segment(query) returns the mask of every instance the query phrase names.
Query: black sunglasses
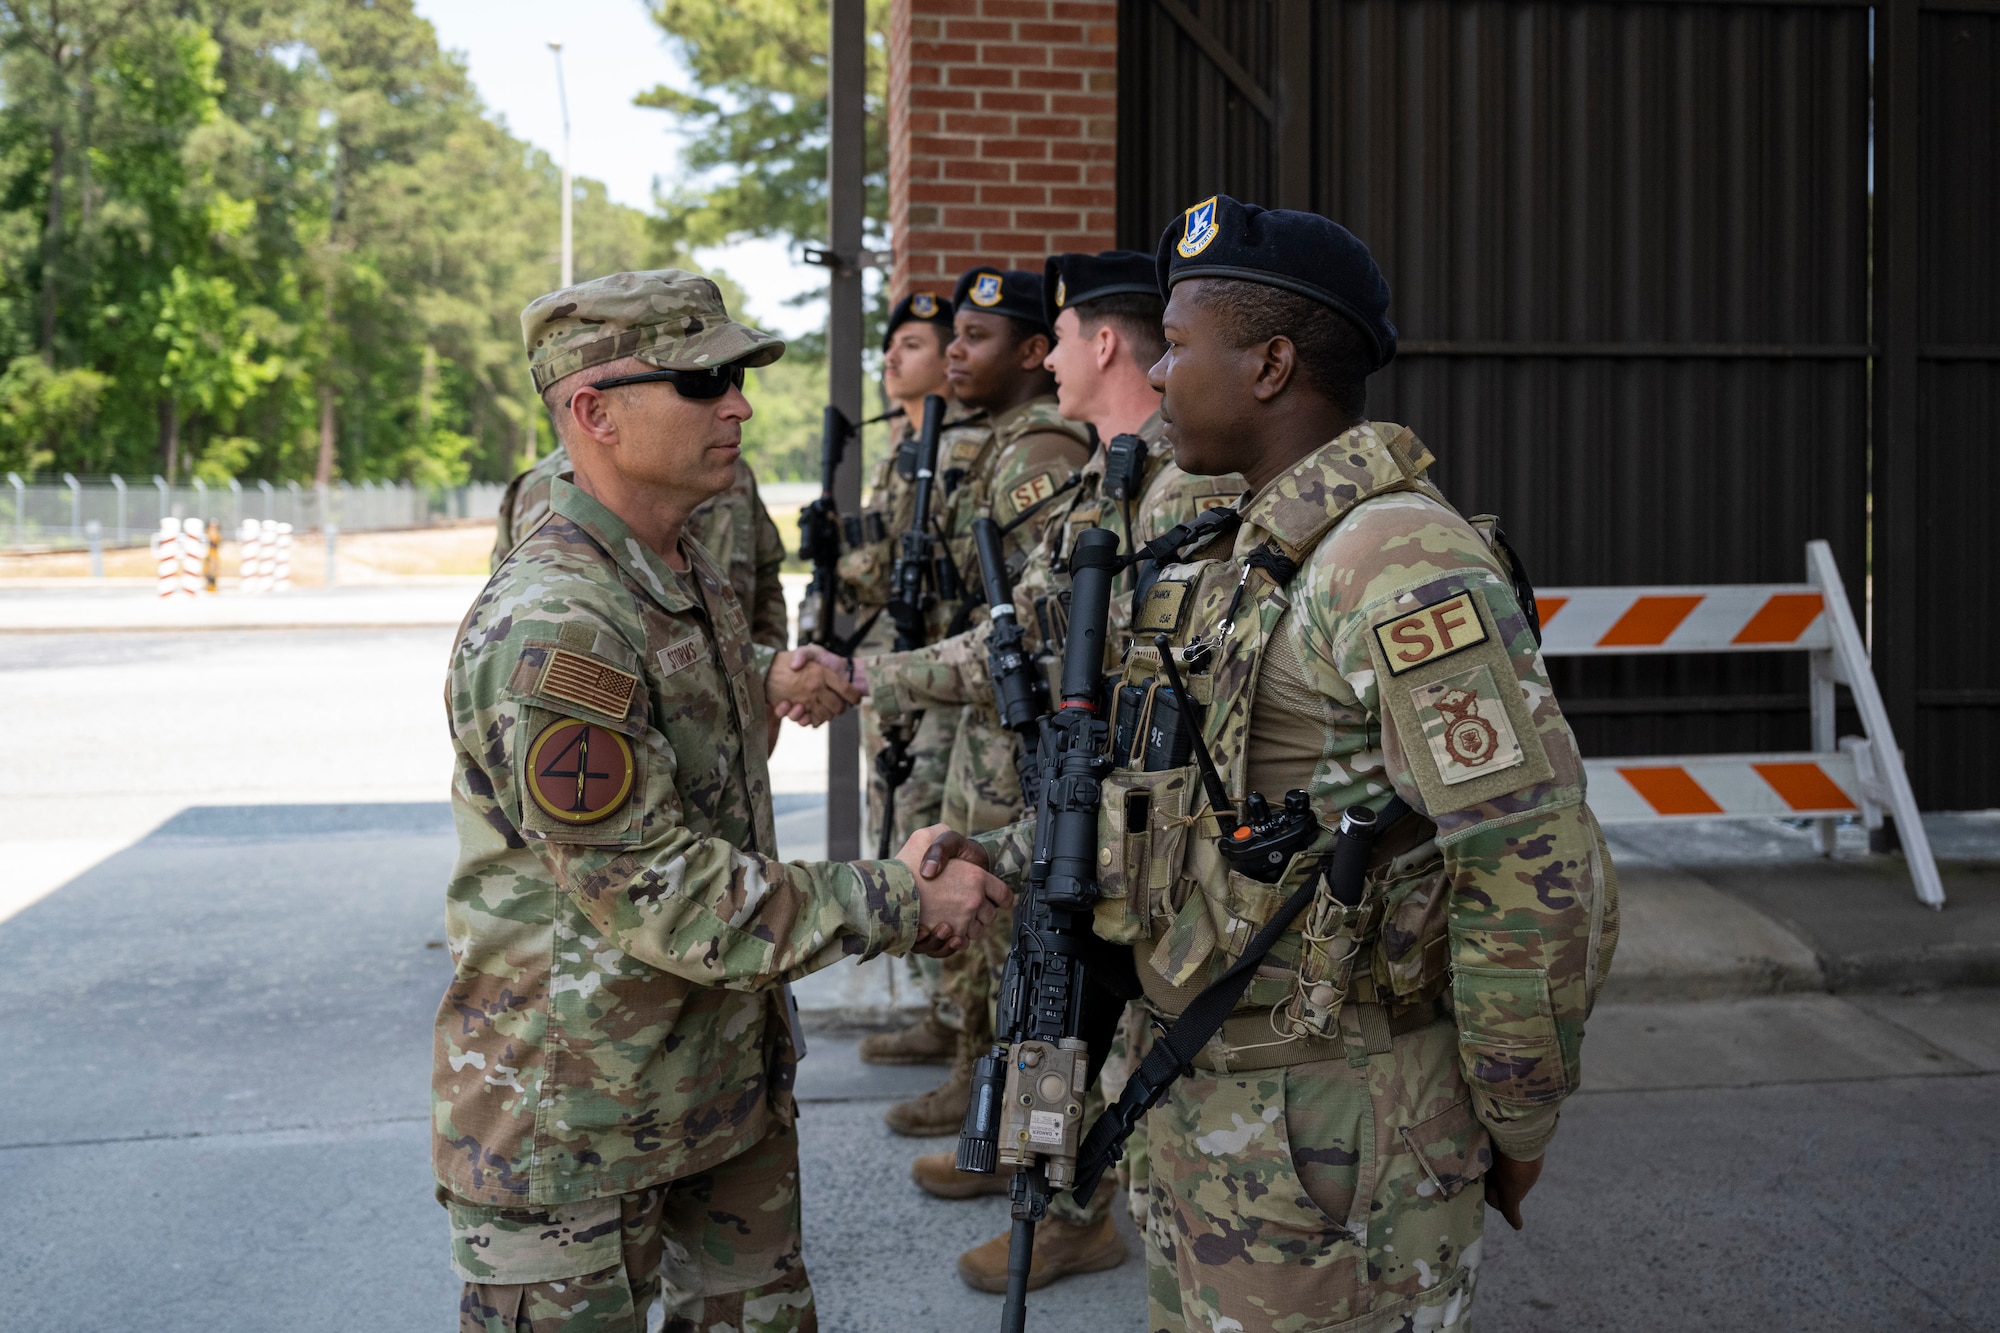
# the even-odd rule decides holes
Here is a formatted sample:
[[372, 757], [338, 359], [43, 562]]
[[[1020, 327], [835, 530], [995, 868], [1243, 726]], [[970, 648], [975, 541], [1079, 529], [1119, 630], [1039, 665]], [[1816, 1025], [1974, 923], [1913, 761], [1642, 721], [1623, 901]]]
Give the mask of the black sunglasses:
[[653, 382], [671, 383], [682, 397], [699, 400], [712, 400], [722, 397], [732, 388], [741, 388], [745, 381], [746, 368], [740, 361], [704, 370], [661, 369], [650, 372], [610, 378], [590, 386], [598, 389]]

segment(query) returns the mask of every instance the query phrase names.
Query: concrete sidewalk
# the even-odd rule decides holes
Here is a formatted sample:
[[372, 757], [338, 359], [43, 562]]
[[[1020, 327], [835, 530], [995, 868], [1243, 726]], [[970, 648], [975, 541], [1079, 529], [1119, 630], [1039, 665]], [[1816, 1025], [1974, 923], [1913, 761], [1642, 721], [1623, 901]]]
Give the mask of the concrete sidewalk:
[[1624, 930], [1605, 998], [1615, 1002], [1713, 999], [1810, 991], [1903, 993], [1972, 985], [2000, 985], [2000, 812], [1928, 815], [1924, 820], [1937, 854], [1948, 900], [1942, 912], [1923, 907], [1914, 897], [1906, 864], [1900, 854], [1870, 854], [1859, 828], [1842, 828], [1839, 849], [1831, 859], [1818, 856], [1811, 831], [1779, 821], [1706, 821], [1653, 828], [1615, 828], [1608, 832], [1620, 881]]

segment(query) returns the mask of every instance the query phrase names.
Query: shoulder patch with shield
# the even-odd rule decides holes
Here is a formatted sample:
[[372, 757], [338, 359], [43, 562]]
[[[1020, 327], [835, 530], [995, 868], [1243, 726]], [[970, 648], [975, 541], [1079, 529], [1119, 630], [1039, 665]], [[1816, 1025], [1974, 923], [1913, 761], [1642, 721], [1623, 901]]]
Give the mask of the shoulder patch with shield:
[[1480, 590], [1470, 587], [1403, 610], [1373, 626], [1368, 645], [1376, 667], [1379, 702], [1400, 741], [1403, 754], [1431, 816], [1463, 809], [1544, 782], [1553, 776], [1515, 670]]

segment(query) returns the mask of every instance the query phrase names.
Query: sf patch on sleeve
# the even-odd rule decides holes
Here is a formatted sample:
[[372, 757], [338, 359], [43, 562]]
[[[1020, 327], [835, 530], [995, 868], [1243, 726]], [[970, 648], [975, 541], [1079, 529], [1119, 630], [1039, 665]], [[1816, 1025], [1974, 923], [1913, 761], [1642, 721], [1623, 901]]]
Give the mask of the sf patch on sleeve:
[[1008, 500], [1012, 507], [1012, 515], [1016, 515], [1054, 495], [1056, 490], [1054, 473], [1044, 472], [1011, 488], [1008, 493]]
[[1405, 759], [1431, 816], [1463, 809], [1548, 780], [1552, 773], [1509, 656], [1479, 590], [1469, 589], [1402, 612], [1374, 627], [1369, 648], [1377, 666], [1379, 703], [1393, 725]]

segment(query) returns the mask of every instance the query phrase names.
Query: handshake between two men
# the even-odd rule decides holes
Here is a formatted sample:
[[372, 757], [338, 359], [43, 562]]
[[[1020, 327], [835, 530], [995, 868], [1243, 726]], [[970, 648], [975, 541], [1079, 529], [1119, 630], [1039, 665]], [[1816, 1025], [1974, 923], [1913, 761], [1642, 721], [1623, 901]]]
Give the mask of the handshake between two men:
[[[915, 874], [920, 904], [920, 937], [914, 952], [939, 957], [955, 953], [984, 936], [1000, 909], [1011, 906], [1012, 894], [1003, 882], [987, 872], [987, 858], [982, 847], [940, 823], [915, 831], [895, 857]], [[813, 728], [822, 725], [865, 697], [865, 680], [858, 680], [854, 661], [813, 645], [788, 653], [781, 651], [774, 656], [765, 681], [770, 717], [767, 749], [774, 748], [782, 721], [789, 720]]]

